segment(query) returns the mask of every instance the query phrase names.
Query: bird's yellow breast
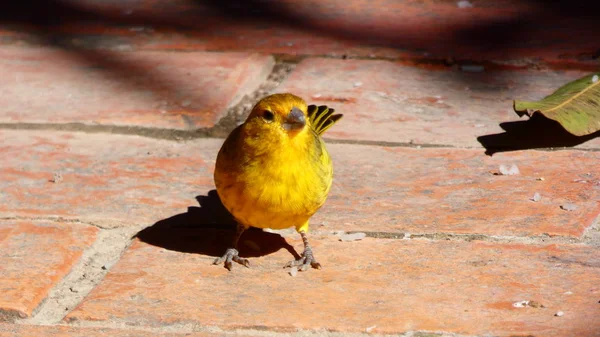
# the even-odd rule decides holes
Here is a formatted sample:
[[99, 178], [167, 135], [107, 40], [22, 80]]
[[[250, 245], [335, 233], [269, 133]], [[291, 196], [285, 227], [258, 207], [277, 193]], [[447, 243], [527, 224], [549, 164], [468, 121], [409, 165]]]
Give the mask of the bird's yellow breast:
[[332, 164], [324, 144], [314, 132], [308, 130], [289, 142], [266, 146], [264, 138], [255, 144], [252, 140], [246, 139], [241, 126], [229, 136], [218, 155], [215, 172], [215, 181], [218, 193], [224, 205], [241, 224], [254, 227], [279, 229], [293, 227], [299, 228], [307, 225], [307, 221], [324, 203], [332, 181]]

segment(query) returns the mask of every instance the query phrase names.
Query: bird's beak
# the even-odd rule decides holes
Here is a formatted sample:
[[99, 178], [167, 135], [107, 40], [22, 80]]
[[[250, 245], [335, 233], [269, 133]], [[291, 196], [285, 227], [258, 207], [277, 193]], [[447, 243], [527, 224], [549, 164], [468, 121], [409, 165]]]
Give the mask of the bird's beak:
[[283, 124], [284, 129], [288, 131], [297, 130], [299, 130], [303, 128], [306, 124], [306, 120], [304, 114], [299, 108], [295, 107], [294, 106], [286, 118], [284, 123]]

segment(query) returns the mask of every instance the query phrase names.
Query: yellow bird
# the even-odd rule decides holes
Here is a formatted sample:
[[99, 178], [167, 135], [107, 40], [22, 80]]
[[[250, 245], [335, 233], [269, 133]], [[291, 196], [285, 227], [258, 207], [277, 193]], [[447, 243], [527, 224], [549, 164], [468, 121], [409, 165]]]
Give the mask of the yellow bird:
[[305, 248], [300, 259], [288, 263], [285, 267], [296, 267], [300, 270], [306, 270], [310, 267], [320, 269], [320, 265], [315, 259], [307, 238], [310, 217], [324, 204], [332, 183], [333, 173], [332, 161], [320, 136], [343, 116], [324, 106], [307, 105], [303, 99], [291, 93], [269, 95], [255, 105], [245, 122], [232, 131], [223, 144], [218, 154], [214, 176], [217, 192], [223, 204], [237, 221], [237, 230], [232, 245], [223, 256], [215, 260], [214, 265], [223, 263], [227, 269], [231, 270], [233, 261], [249, 267], [249, 260], [238, 256], [237, 244], [242, 233], [250, 227], [278, 229], [293, 227], [300, 233]]

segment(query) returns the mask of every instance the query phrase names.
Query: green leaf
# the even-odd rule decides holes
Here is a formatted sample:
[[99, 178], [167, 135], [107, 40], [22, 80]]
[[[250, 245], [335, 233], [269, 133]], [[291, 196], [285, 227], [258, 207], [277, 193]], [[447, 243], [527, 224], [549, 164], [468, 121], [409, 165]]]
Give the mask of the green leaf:
[[535, 113], [540, 113], [550, 119], [557, 121], [570, 133], [577, 136], [582, 136], [590, 134], [600, 130], [600, 74], [592, 74], [567, 84], [563, 86], [550, 95], [537, 102], [514, 101], [513, 106], [516, 113], [521, 117], [526, 114], [530, 117]]

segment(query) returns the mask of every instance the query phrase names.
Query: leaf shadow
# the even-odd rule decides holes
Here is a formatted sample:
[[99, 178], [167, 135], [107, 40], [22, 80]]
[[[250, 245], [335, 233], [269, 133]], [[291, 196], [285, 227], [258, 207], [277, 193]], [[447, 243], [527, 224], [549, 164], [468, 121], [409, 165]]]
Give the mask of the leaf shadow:
[[572, 147], [583, 143], [587, 141], [600, 136], [600, 131], [584, 136], [576, 136], [569, 133], [557, 122], [548, 118], [536, 112], [529, 120], [500, 123], [500, 127], [506, 131], [503, 133], [480, 136], [476, 139], [486, 148], [486, 155], [491, 156], [496, 153], [543, 148], [551, 148]]
[[[196, 107], [196, 103], [211, 102], [211, 91], [194, 89], [182, 76], [168, 76], [172, 71], [160, 71], [159, 68], [167, 68], [169, 62], [155, 63], [158, 59], [147, 56], [141, 59], [130, 56], [142, 53], [130, 53], [136, 49], [135, 43], [127, 39], [128, 35], [124, 33], [117, 35], [110, 33], [111, 29], [120, 29], [134, 25], [157, 25], [185, 30], [187, 26], [179, 25], [175, 22], [162, 20], [151, 15], [132, 16], [112, 11], [101, 10], [101, 6], [95, 9], [92, 2], [87, 4], [75, 1], [41, 0], [26, 0], [17, 2], [0, 2], [0, 42], [6, 42], [10, 45], [21, 40], [23, 45], [35, 48], [41, 45], [62, 51], [61, 57], [69, 61], [73, 68], [80, 68], [103, 76], [132, 90], [148, 95], [165, 104], [164, 113], [168, 116], [179, 116], [189, 129], [199, 128], [194, 119], [206, 114], [204, 108]], [[182, 102], [192, 100], [191, 106], [183, 106]], [[15, 38], [10, 33], [3, 37], [6, 32], [18, 33]], [[189, 112], [189, 115], [181, 115], [181, 111]], [[128, 8], [125, 2], [123, 8]]]
[[[161, 220], [134, 235], [141, 241], [151, 245], [178, 252], [206, 255], [216, 257], [222, 256], [226, 249], [230, 247], [236, 226], [235, 220], [222, 204], [216, 190], [211, 190], [205, 195], [201, 195], [196, 197], [200, 207], [190, 206], [186, 213], [177, 214]], [[285, 248], [296, 260], [300, 256], [293, 247], [279, 234], [266, 232], [256, 228], [249, 228], [240, 239], [238, 249], [241, 257], [259, 257], [271, 254]]]
[[[448, 31], [449, 35], [440, 39], [431, 38], [430, 32], [412, 24], [396, 20], [398, 24], [384, 23], [364, 25], [360, 21], [377, 22], [378, 7], [365, 2], [357, 6], [332, 4], [334, 11], [319, 7], [308, 16], [289, 1], [237, 0], [197, 0], [166, 2], [122, 1], [23, 0], [0, 2], [0, 30], [18, 34], [0, 34], [0, 42], [46, 45], [69, 52], [74, 62], [98, 68], [113, 80], [122, 82], [136, 89], [155, 91], [170, 102], [181, 102], [179, 93], [186, 88], [185, 84], [169, 78], [152, 68], [123, 57], [119, 50], [138, 50], [182, 47], [201, 50], [203, 41], [210, 40], [219, 41], [221, 37], [239, 33], [238, 28], [252, 32], [272, 29], [273, 31], [288, 30], [316, 36], [328, 36], [340, 41], [349, 41], [365, 46], [390, 48], [430, 55], [423, 58], [482, 61], [533, 47], [553, 52], [559, 46], [568, 59], [572, 57], [591, 62], [599, 57], [600, 51], [594, 43], [596, 30], [600, 29], [599, 2], [588, 0], [573, 1], [561, 0], [556, 1], [526, 0], [528, 10], [510, 15], [503, 15], [463, 21], [445, 27], [444, 19], [435, 24]], [[211, 90], [185, 90], [185, 96], [196, 97], [200, 100], [211, 98]], [[171, 42], [170, 37], [180, 35], [189, 38], [190, 45], [179, 45], [176, 39]], [[356, 8], [362, 9], [356, 20], [347, 22], [338, 18], [357, 14]], [[429, 14], [426, 9], [436, 7], [429, 4], [414, 4], [415, 8]], [[562, 44], [569, 42], [566, 46], [587, 46], [585, 52], [575, 49], [571, 51]], [[455, 80], [470, 83], [472, 77], [459, 74]], [[489, 4], [481, 7], [494, 11], [497, 6]], [[167, 47], [156, 42], [162, 39]], [[224, 46], [223, 50], [236, 49]]]
[[476, 137], [478, 142], [486, 149], [485, 154], [491, 156], [497, 153], [524, 150], [547, 148], [551, 148], [572, 147], [586, 142], [589, 140], [600, 136], [600, 131], [595, 132], [586, 136], [576, 136], [569, 133], [559, 123], [536, 112], [529, 120], [523, 121], [510, 122], [500, 123], [500, 127], [506, 132]]

